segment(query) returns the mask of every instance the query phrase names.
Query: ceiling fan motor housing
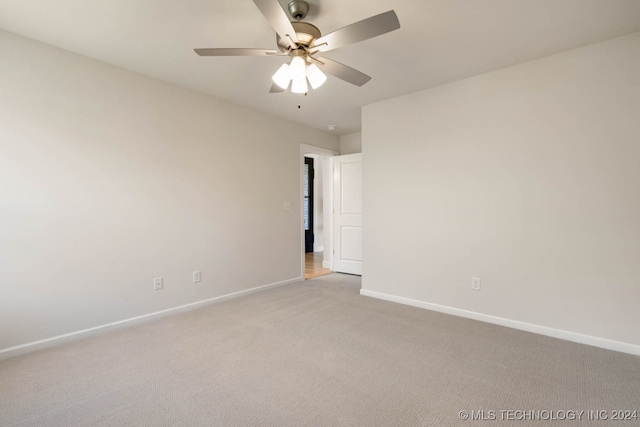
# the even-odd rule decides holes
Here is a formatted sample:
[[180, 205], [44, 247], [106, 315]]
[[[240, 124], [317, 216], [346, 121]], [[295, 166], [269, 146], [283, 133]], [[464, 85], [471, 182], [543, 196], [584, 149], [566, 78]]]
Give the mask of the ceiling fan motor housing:
[[[295, 31], [299, 41], [298, 45], [303, 45], [309, 47], [315, 39], [321, 38], [321, 33], [319, 29], [313, 25], [306, 22], [297, 21], [291, 23]], [[276, 37], [278, 48], [282, 51], [287, 51], [289, 46], [288, 41], [284, 40], [278, 35]]]

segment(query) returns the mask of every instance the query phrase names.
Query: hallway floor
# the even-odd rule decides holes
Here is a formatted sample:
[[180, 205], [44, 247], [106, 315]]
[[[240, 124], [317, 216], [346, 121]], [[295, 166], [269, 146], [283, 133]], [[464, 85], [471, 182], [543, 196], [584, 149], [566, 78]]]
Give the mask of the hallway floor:
[[322, 267], [323, 257], [323, 252], [311, 252], [305, 254], [305, 279], [309, 279], [325, 275], [332, 273], [332, 271]]

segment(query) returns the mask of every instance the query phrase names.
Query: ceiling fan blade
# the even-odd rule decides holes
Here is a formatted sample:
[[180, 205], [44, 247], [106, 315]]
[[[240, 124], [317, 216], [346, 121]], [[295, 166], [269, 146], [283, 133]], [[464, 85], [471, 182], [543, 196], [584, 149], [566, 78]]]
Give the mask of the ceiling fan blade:
[[369, 39], [395, 30], [400, 28], [400, 24], [395, 12], [393, 10], [371, 17], [347, 26], [321, 37], [314, 41], [314, 47], [311, 48], [317, 51], [324, 52]]
[[275, 83], [273, 83], [269, 91], [269, 93], [280, 93], [285, 92], [286, 89], [282, 89], [280, 86]]
[[194, 50], [199, 56], [270, 56], [284, 54], [281, 52], [274, 50], [257, 49], [245, 48], [203, 48]]
[[286, 13], [281, 6], [278, 0], [253, 0], [256, 5], [279, 36], [288, 43], [293, 50], [298, 46], [294, 44], [299, 42], [295, 31]]
[[319, 64], [322, 71], [332, 75], [347, 82], [358, 86], [362, 86], [369, 81], [371, 77], [359, 71], [340, 63], [324, 57], [317, 58], [317, 60], [325, 64]]

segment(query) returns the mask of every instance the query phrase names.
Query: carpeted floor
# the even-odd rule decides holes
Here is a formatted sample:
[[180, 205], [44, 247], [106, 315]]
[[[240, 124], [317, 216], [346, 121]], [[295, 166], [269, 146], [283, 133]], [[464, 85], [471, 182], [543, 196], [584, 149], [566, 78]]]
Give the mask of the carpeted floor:
[[[640, 357], [618, 353], [360, 296], [360, 277], [334, 274], [293, 285], [285, 286], [85, 340], [0, 362], [0, 427], [27, 426], [280, 426], [525, 426], [640, 425], [640, 421], [610, 421], [614, 410], [640, 411]], [[587, 421], [590, 411], [607, 411], [608, 421]], [[581, 420], [543, 420], [550, 418], [580, 417], [560, 411], [582, 411]], [[459, 419], [462, 411], [485, 422]], [[534, 417], [543, 421], [517, 421]]]

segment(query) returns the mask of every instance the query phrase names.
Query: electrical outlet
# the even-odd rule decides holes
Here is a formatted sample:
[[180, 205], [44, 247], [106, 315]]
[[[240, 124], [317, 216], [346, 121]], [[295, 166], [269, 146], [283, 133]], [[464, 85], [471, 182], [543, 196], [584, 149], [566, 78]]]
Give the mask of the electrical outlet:
[[476, 277], [473, 277], [471, 283], [471, 289], [479, 291], [481, 290], [481, 279]]
[[193, 283], [196, 283], [201, 281], [201, 272], [199, 271], [194, 271], [193, 274]]
[[160, 277], [156, 278], [155, 277], [153, 284], [154, 282], [154, 290], [159, 290], [163, 289], [163, 279]]

